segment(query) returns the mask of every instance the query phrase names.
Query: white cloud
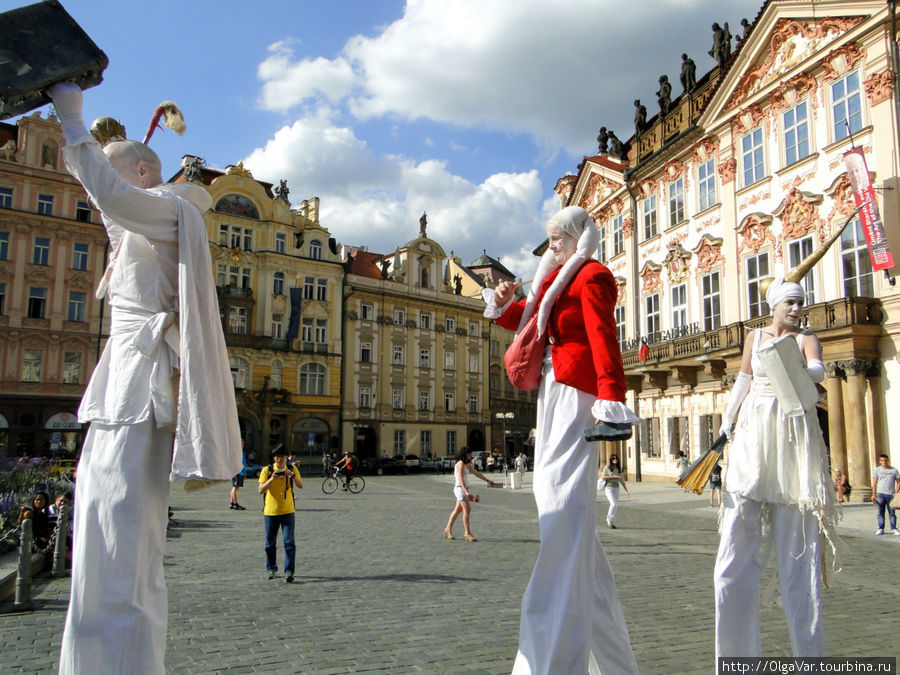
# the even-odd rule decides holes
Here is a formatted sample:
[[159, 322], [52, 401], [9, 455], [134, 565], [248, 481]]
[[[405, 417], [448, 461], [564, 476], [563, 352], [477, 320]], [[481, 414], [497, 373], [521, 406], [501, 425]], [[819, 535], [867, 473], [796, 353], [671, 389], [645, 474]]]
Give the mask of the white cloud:
[[264, 82], [260, 99], [263, 108], [279, 112], [284, 112], [299, 105], [308, 99], [325, 99], [331, 102], [337, 102], [351, 93], [355, 79], [350, 63], [346, 59], [340, 58], [330, 60], [320, 57], [295, 61], [293, 51], [289, 42], [284, 41], [273, 44], [269, 48], [270, 56], [259, 65], [257, 72], [259, 78]]

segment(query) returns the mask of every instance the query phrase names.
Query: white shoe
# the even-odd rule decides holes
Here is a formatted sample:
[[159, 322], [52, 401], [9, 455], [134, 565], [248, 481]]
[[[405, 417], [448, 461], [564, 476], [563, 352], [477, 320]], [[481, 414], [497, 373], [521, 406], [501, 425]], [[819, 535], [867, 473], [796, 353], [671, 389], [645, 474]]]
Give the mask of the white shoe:
[[884, 530], [880, 528], [875, 531], [875, 535], [878, 536], [882, 535], [884, 534]]
[[899, 530], [895, 528], [895, 529], [892, 530], [892, 534], [896, 536], [900, 536], [900, 530]]

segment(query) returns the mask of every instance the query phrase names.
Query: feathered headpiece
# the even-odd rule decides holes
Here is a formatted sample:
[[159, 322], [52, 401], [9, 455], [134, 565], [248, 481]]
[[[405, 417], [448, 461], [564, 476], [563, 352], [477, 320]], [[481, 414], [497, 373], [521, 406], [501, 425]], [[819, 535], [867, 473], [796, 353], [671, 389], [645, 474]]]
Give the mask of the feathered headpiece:
[[[163, 101], [155, 110], [145, 136], [142, 142], [146, 145], [157, 128], [161, 128], [159, 119], [162, 119], [163, 125], [179, 135], [183, 134], [186, 129], [185, 119], [176, 104], [170, 101]], [[120, 121], [110, 117], [99, 117], [92, 123], [90, 132], [102, 147], [112, 142], [127, 140], [125, 127]]]

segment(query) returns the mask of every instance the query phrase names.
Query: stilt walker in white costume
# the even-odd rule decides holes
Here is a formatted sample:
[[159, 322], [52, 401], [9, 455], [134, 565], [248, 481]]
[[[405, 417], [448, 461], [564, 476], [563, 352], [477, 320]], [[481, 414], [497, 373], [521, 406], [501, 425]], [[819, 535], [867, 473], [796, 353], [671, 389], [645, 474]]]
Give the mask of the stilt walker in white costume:
[[599, 234], [588, 212], [574, 205], [558, 212], [547, 224], [549, 247], [541, 261], [527, 300], [512, 303], [516, 285], [501, 281], [496, 289], [483, 292], [488, 305], [484, 314], [505, 328], [520, 330], [537, 311], [539, 332], [548, 336], [538, 400], [533, 486], [538, 511], [541, 546], [532, 576], [523, 597], [518, 651], [512, 673], [554, 674], [608, 673], [617, 675], [638, 672], [611, 569], [596, 533], [596, 473], [599, 457], [599, 445], [584, 441], [583, 430], [596, 422], [634, 423], [640, 420], [625, 405], [625, 382], [613, 313], [618, 290], [611, 272], [591, 256], [596, 249]]
[[747, 335], [740, 371], [735, 381], [720, 430], [732, 440], [724, 480], [721, 534], [714, 579], [716, 614], [716, 657], [761, 657], [759, 580], [770, 550], [774, 554], [794, 657], [822, 657], [825, 653], [820, 592], [823, 538], [828, 541], [834, 554], [838, 542], [835, 530], [837, 514], [829, 472], [827, 452], [816, 414], [818, 395], [815, 384], [825, 377], [821, 346], [816, 336], [800, 327], [800, 315], [805, 293], [799, 282], [839, 234], [840, 230], [797, 268], [761, 289], [773, 314], [772, 324]]
[[110, 336], [82, 400], [78, 420], [91, 423], [79, 461], [75, 505], [71, 596], [62, 643], [59, 672], [66, 674], [130, 673], [163, 674], [167, 624], [167, 599], [163, 563], [170, 479], [185, 479], [187, 488], [229, 479], [241, 469], [241, 443], [229, 365], [218, 312], [206, 228], [200, 214], [212, 205], [206, 190], [194, 185], [162, 185], [160, 160], [145, 144], [124, 140], [124, 128], [118, 125], [120, 138], [102, 148], [82, 121], [82, 91], [74, 84], [52, 86], [50, 93], [67, 143], [63, 153], [68, 169], [81, 183], [101, 213], [113, 251], [96, 296], [107, 298], [111, 309]]

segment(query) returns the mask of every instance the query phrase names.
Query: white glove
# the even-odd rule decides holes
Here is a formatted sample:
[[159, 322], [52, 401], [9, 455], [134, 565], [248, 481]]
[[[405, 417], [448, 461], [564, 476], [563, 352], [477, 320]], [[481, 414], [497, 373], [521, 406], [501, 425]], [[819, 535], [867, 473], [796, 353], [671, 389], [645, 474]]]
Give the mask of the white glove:
[[749, 391], [752, 378], [750, 374], [741, 371], [738, 375], [732, 389], [727, 407], [722, 419], [722, 424], [719, 430], [719, 435], [724, 434], [730, 441], [732, 438], [732, 428], [739, 409], [744, 399]]
[[57, 83], [48, 90], [50, 95], [68, 145], [74, 145], [78, 143], [89, 141], [93, 139], [84, 124], [82, 115], [83, 99], [82, 89], [73, 83]]
[[809, 374], [814, 383], [821, 382], [825, 377], [825, 367], [823, 362], [818, 359], [812, 359], [807, 362], [806, 367]]

